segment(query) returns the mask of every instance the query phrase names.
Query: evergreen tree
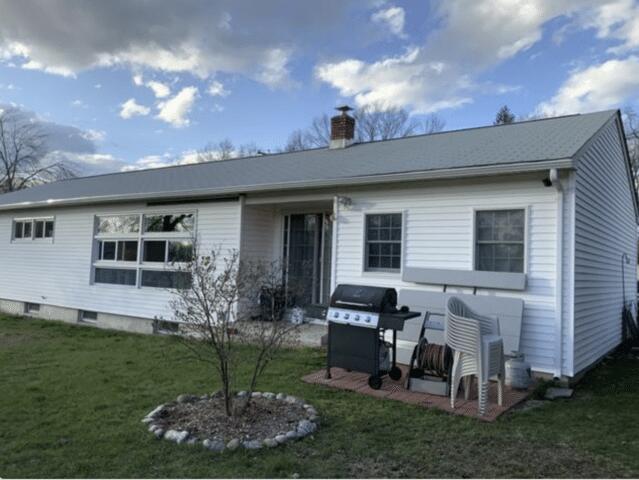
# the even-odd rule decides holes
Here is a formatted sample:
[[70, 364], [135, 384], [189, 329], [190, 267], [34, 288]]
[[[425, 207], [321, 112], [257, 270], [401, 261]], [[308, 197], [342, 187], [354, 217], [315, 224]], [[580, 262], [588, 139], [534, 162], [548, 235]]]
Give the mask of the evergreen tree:
[[507, 105], [503, 105], [499, 110], [496, 115], [495, 120], [493, 123], [494, 125], [509, 124], [515, 122], [515, 115], [512, 113]]

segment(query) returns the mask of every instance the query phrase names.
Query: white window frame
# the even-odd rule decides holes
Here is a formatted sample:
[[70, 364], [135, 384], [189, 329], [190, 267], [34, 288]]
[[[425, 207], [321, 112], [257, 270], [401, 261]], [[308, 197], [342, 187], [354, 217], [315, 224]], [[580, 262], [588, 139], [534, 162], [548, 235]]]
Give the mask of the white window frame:
[[[159, 287], [142, 286], [142, 270], [161, 270], [176, 271], [168, 261], [168, 241], [192, 241], [197, 237], [198, 209], [167, 208], [161, 210], [155, 209], [146, 211], [126, 212], [107, 212], [94, 215], [94, 227], [92, 264], [90, 272], [90, 284], [108, 288], [125, 289], [150, 289], [156, 292]], [[144, 232], [144, 217], [159, 215], [179, 215], [182, 214], [193, 214], [193, 232]], [[111, 217], [114, 216], [139, 216], [140, 227], [138, 232], [122, 233], [97, 233], [98, 217]], [[130, 269], [136, 270], [136, 280], [135, 285], [112, 284], [95, 282], [95, 268]], [[144, 262], [144, 240], [166, 241], [165, 262]], [[132, 241], [138, 241], [137, 261], [117, 261], [117, 241]], [[115, 260], [99, 260], [99, 241], [116, 241], [116, 253]]]
[[[476, 224], [477, 212], [499, 211], [514, 210], [524, 210], [524, 247], [523, 270], [522, 272], [514, 272], [519, 273], [528, 274], [529, 254], [529, 246], [530, 242], [529, 235], [530, 209], [530, 205], [515, 204], [505, 207], [473, 207], [471, 210], [471, 225], [472, 225], [470, 250], [471, 263], [470, 270], [477, 271], [476, 266], [477, 253], [476, 248], [477, 225]], [[514, 273], [512, 272], [505, 272], [495, 271], [492, 273]]]
[[[378, 210], [364, 211], [361, 218], [362, 224], [362, 257], [361, 272], [363, 276], [387, 276], [395, 278], [402, 275], [404, 268], [406, 249], [406, 225], [408, 213], [407, 210], [388, 209], [390, 210]], [[389, 214], [401, 214], [401, 240], [400, 269], [367, 269], [367, 230], [366, 219], [368, 215], [386, 215]]]
[[[41, 243], [53, 243], [56, 232], [55, 216], [38, 216], [36, 217], [17, 217], [12, 220], [10, 236], [12, 243], [26, 243], [30, 242]], [[46, 234], [46, 222], [53, 222], [53, 233], [51, 237], [35, 237], [35, 225], [38, 220], [44, 222], [43, 229], [43, 234]], [[30, 237], [16, 237], [15, 235], [16, 223], [31, 223], [31, 233]]]

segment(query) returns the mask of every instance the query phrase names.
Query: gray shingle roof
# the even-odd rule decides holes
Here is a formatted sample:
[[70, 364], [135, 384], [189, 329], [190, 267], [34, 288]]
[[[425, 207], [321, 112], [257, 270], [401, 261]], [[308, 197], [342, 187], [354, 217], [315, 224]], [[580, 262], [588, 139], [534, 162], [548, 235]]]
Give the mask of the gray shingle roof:
[[93, 203], [121, 198], [156, 198], [208, 194], [237, 194], [249, 191], [295, 188], [302, 186], [341, 184], [388, 175], [495, 166], [504, 166], [565, 159], [569, 159], [605, 124], [615, 115], [616, 110], [538, 120], [493, 127], [484, 127], [422, 135], [392, 140], [357, 144], [344, 149], [320, 149], [231, 160], [78, 178], [43, 185], [16, 192], [0, 195], [0, 209], [58, 203]]

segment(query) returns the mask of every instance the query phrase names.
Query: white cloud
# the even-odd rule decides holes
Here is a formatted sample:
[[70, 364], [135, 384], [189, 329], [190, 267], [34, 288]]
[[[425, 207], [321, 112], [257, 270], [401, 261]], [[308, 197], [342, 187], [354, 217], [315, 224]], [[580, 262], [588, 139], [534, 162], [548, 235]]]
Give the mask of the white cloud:
[[83, 138], [84, 138], [95, 143], [96, 142], [102, 142], [105, 140], [106, 136], [106, 132], [102, 130], [90, 129], [88, 129], [82, 133]]
[[132, 97], [125, 102], [120, 105], [121, 109], [119, 114], [123, 119], [128, 119], [134, 116], [145, 116], [150, 113], [150, 109], [144, 105], [138, 104]]
[[134, 74], [132, 78], [133, 83], [137, 86], [142, 86], [144, 83], [143, 77], [142, 75], [138, 73], [139, 74]]
[[214, 97], [216, 96], [225, 97], [229, 95], [230, 93], [221, 82], [214, 80], [209, 84], [207, 91], [209, 95]]
[[188, 126], [190, 122], [187, 117], [193, 106], [198, 94], [198, 89], [192, 85], [184, 88], [170, 99], [158, 104], [159, 112], [156, 118], [160, 119], [170, 124], [175, 127], [181, 127]]
[[[472, 101], [473, 96], [486, 89], [477, 79], [488, 70], [529, 49], [542, 38], [544, 26], [551, 20], [561, 17], [573, 23], [576, 28], [593, 28], [593, 19], [602, 16], [602, 4], [622, 3], [627, 6], [628, 0], [479, 0], [471, 2], [464, 0], [448, 0], [438, 4], [434, 12], [439, 26], [428, 36], [423, 44], [412, 46], [404, 52], [369, 62], [356, 58], [320, 63], [314, 71], [318, 79], [337, 89], [342, 96], [353, 97], [357, 105], [373, 102], [394, 106], [407, 107], [418, 114], [458, 106]], [[609, 35], [622, 30], [616, 22]], [[623, 30], [626, 39], [632, 38], [627, 27]]]
[[71, 104], [72, 106], [78, 108], [86, 108], [88, 107], [83, 101], [79, 99], [76, 99], [71, 102]]
[[371, 16], [371, 20], [375, 23], [385, 26], [392, 34], [402, 38], [406, 36], [404, 32], [405, 16], [405, 12], [403, 8], [395, 6], [392, 6], [373, 13]]
[[191, 164], [199, 162], [199, 155], [197, 151], [191, 150], [187, 150], [177, 156], [166, 153], [159, 155], [149, 155], [141, 158], [131, 164], [128, 164], [121, 167], [121, 171], [130, 171], [155, 168], [160, 168], [170, 166]]
[[106, 66], [126, 67], [135, 72], [154, 70], [163, 72], [186, 73], [208, 78], [219, 72], [244, 75], [273, 87], [291, 85], [288, 64], [296, 51], [302, 51], [331, 30], [335, 38], [346, 38], [341, 33], [349, 31], [356, 37], [358, 26], [343, 21], [354, 7], [362, 4], [361, 0], [323, 0], [321, 8], [309, 8], [307, 3], [282, 0], [259, 2], [252, 0], [226, 0], [187, 2], [168, 0], [143, 1], [137, 0], [113, 0], [90, 3], [79, 8], [65, 0], [49, 0], [41, 3], [2, 1], [0, 20], [0, 58], [30, 68], [65, 75], [72, 75], [84, 70]]
[[561, 86], [555, 96], [546, 102], [541, 103], [537, 109], [538, 113], [546, 115], [553, 115], [601, 110], [621, 106], [627, 99], [635, 97], [639, 94], [639, 58], [632, 56], [621, 60], [615, 59], [572, 72], [568, 79]]
[[633, 0], [611, 0], [600, 3], [594, 10], [584, 12], [581, 18], [582, 26], [596, 29], [598, 38], [618, 40], [620, 44], [610, 48], [610, 52], [620, 54], [639, 48], [639, 5]]
[[153, 92], [156, 98], [164, 98], [170, 95], [171, 91], [168, 85], [157, 81], [148, 81], [146, 84]]

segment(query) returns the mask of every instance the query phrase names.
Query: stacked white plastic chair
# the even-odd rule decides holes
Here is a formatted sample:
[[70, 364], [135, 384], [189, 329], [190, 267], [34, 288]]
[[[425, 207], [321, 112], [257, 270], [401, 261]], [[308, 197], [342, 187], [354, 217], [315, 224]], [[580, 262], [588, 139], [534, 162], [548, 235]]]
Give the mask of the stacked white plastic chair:
[[484, 415], [488, 399], [488, 386], [491, 379], [498, 380], [498, 404], [502, 406], [503, 396], [503, 386], [505, 373], [503, 347], [503, 341], [500, 335], [498, 319], [477, 314], [457, 297], [450, 297], [447, 303], [445, 330], [445, 341], [454, 351], [451, 385], [451, 407], [455, 409], [455, 401], [462, 377], [467, 377], [465, 385], [465, 398], [468, 399], [469, 392], [472, 379], [471, 375], [476, 375], [478, 380], [479, 400], [479, 414]]

